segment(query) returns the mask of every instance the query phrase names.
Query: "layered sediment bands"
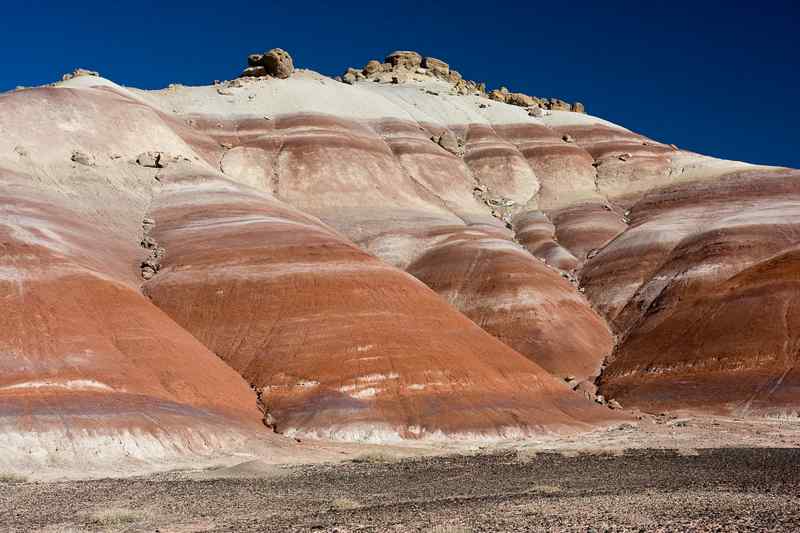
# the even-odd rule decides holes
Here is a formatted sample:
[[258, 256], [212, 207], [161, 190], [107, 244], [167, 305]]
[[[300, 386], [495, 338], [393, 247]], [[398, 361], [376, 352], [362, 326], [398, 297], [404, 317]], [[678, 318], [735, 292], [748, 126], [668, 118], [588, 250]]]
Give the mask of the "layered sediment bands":
[[156, 237], [169, 251], [163, 270], [145, 286], [152, 300], [262, 391], [261, 399], [280, 432], [347, 440], [387, 441], [402, 438], [493, 438], [575, 427], [607, 419], [609, 412], [591, 405], [540, 368], [483, 331], [413, 277], [383, 263], [301, 213], [272, 198], [217, 177], [186, 174], [168, 178], [151, 214], [157, 221]]
[[466, 224], [485, 224], [502, 228], [503, 224], [491, 216], [486, 208], [478, 203], [473, 194], [476, 183], [468, 167], [461, 158], [449, 152], [431, 140], [430, 132], [443, 129], [432, 124], [420, 125], [406, 121], [392, 120], [376, 122], [375, 128], [381, 135], [401, 166], [407, 177], [437, 199], [445, 209], [459, 217]]
[[610, 353], [613, 342], [606, 324], [568, 282], [516, 244], [498, 236], [472, 229], [451, 233], [448, 238], [433, 247], [409, 267], [408, 271], [429, 286], [486, 331], [557, 376], [574, 376], [580, 380], [597, 375], [603, 359]]
[[770, 405], [778, 408], [796, 393], [796, 382], [790, 379], [797, 356], [797, 318], [791, 291], [796, 252], [800, 235], [800, 172], [775, 170], [742, 172], [707, 181], [681, 184], [649, 193], [631, 210], [631, 227], [588, 262], [582, 277], [588, 297], [606, 314], [621, 341], [603, 377], [604, 390], [645, 406], [764, 410]]
[[[318, 114], [295, 114], [276, 117], [269, 121], [241, 120], [234, 123], [208, 119], [204, 122], [223, 126], [209, 130], [220, 138], [239, 143], [226, 153], [221, 165], [226, 174], [238, 182], [273, 192], [284, 201], [325, 221], [371, 252], [397, 266], [404, 267], [427, 246], [426, 232], [433, 227], [463, 225], [462, 220], [448, 209], [444, 200], [430, 188], [440, 184], [415, 181], [416, 177], [409, 174], [378, 131], [363, 122]], [[423, 149], [434, 153], [433, 159], [449, 155], [427, 138], [421, 136]], [[419, 126], [400, 122], [403, 130], [419, 131]], [[464, 183], [465, 197], [471, 194]]]
[[583, 203], [555, 211], [551, 215], [558, 243], [576, 257], [579, 264], [583, 264], [587, 257], [596, 253], [627, 228], [624, 211], [609, 202], [601, 203]]
[[468, 127], [466, 139], [466, 151], [464, 158], [478, 184], [486, 186], [491, 196], [506, 198], [523, 207], [538, 194], [540, 185], [537, 177], [525, 158], [514, 145], [498, 136], [490, 125], [473, 124]]
[[567, 142], [552, 129], [540, 124], [515, 124], [495, 125], [494, 129], [500, 136], [516, 146], [532, 168], [540, 184], [538, 204], [541, 209], [553, 209], [582, 201], [603, 200], [596, 190], [594, 160], [590, 154], [576, 144]]
[[[223, 169], [236, 151], [264, 150], [263, 160], [274, 169], [277, 194], [288, 202], [322, 218], [368, 250], [417, 276], [479, 325], [531, 359], [562, 376], [571, 375], [586, 377], [595, 374], [610, 349], [610, 335], [605, 325], [574, 288], [514, 244], [502, 221], [489, 215], [489, 207], [478, 204], [472, 191], [476, 185], [487, 186], [486, 197], [525, 203], [537, 193], [538, 181], [524, 158], [512, 144], [497, 137], [490, 128], [478, 125], [452, 128], [462, 135], [467, 130], [468, 165], [429, 138], [442, 127], [396, 119], [371, 122], [369, 129], [360, 122], [309, 114], [276, 117], [267, 124], [240, 122], [222, 129], [236, 130], [236, 141], [245, 143], [230, 150], [223, 161]], [[540, 251], [558, 268], [574, 268], [574, 257], [554, 243], [552, 249]], [[461, 249], [453, 243], [472, 242], [477, 235], [483, 238], [480, 253], [479, 281], [468, 278], [477, 274], [474, 245]], [[259, 156], [243, 152], [233, 157], [247, 169]], [[511, 275], [518, 279], [497, 294], [491, 288]], [[461, 298], [450, 298], [451, 284], [463, 285]], [[245, 183], [260, 181], [241, 177], [244, 169], [232, 176]], [[476, 183], [471, 171], [475, 168], [483, 173]], [[481, 298], [487, 298], [487, 305], [476, 305]], [[491, 155], [499, 145], [503, 153]], [[546, 287], [551, 280], [557, 287]]]
[[[338, 83], [309, 71], [295, 71], [289, 79], [250, 79], [204, 87], [174, 86], [159, 92], [127, 89], [93, 76], [77, 77], [58, 86], [0, 94], [0, 160], [3, 201], [0, 283], [8, 310], [0, 317], [2, 422], [18, 428], [23, 413], [35, 413], [21, 440], [49, 435], [24, 446], [45, 458], [59, 438], [51, 423], [62, 415], [66, 442], [97, 442], [98, 456], [111, 456], [136, 445], [140, 457], [165, 457], [237, 446], [261, 420], [247, 382], [259, 386], [263, 406], [280, 431], [347, 439], [499, 437], [603, 421], [610, 411], [586, 403], [533, 361], [560, 376], [592, 377], [611, 344], [609, 331], [564, 277], [578, 276], [595, 310], [607, 319], [619, 341], [603, 375], [603, 390], [628, 405], [733, 409], [751, 412], [790, 408], [796, 395], [797, 311], [794, 302], [799, 207], [797, 172], [753, 167], [676, 150], [589, 115], [554, 110], [532, 118], [525, 109], [457, 91], [448, 81], [413, 73], [397, 83]], [[147, 292], [184, 330], [140, 295], [143, 219], [156, 219], [148, 237], [167, 250], [160, 272], [145, 284]], [[236, 369], [224, 366], [209, 348]]]
[[666, 310], [669, 319], [649, 319], [629, 336], [604, 378], [603, 391], [648, 409], [713, 409], [740, 414], [792, 414], [796, 412], [800, 387], [800, 302], [800, 250], [794, 249], [759, 263], [722, 282], [707, 288], [679, 306]]
[[543, 260], [549, 265], [564, 271], [572, 271], [578, 266], [578, 259], [569, 251], [556, 242], [555, 228], [547, 216], [540, 211], [526, 211], [514, 218], [514, 224], [516, 240], [535, 256]]
[[23, 181], [7, 180], [0, 189], [0, 296], [4, 306], [0, 318], [0, 467], [18, 472], [45, 466], [87, 469], [115, 465], [159, 465], [257, 448], [252, 440], [259, 430], [260, 417], [253, 394], [242, 378], [138, 293], [135, 268], [139, 246], [118, 240], [112, 232], [98, 232], [96, 224], [84, 222], [81, 214], [61, 205], [62, 197], [29, 188]]
[[648, 189], [665, 185], [671, 172], [671, 156], [676, 152], [675, 148], [656, 142], [622, 128], [599, 124], [575, 124], [571, 125], [553, 126], [554, 130], [563, 136], [569, 136], [575, 144], [586, 150], [594, 160], [596, 171], [596, 184], [598, 192], [608, 198], [618, 198], [624, 202], [626, 197], [635, 196]]

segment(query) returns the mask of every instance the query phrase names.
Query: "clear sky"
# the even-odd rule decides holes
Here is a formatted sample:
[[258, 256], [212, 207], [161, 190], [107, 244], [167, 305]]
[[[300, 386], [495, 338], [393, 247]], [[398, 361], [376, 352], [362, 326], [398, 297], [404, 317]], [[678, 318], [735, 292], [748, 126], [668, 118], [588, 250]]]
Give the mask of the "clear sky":
[[585, 102], [587, 111], [659, 140], [720, 157], [800, 168], [800, 97], [800, 2], [671, 1], [594, 2], [394, 2], [234, 1], [40, 1], [6, 2], [0, 17], [0, 43], [4, 66], [0, 71], [0, 91], [51, 82], [76, 67], [90, 68], [119, 83], [145, 88], [161, 88], [171, 83], [206, 84], [216, 79], [232, 79], [243, 69], [247, 54], [279, 46], [293, 54], [295, 65], [334, 75], [396, 49], [411, 49], [446, 60], [468, 78], [539, 96], [552, 96]]

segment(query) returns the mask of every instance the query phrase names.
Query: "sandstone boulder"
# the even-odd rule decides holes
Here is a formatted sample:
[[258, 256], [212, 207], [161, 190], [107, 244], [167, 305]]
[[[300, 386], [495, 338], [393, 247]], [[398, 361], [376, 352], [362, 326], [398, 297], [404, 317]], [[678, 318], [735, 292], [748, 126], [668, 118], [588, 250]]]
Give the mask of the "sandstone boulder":
[[386, 56], [385, 61], [390, 64], [394, 68], [402, 68], [413, 71], [421, 66], [422, 62], [422, 58], [421, 55], [413, 51], [396, 51]]
[[508, 93], [506, 97], [506, 103], [513, 105], [524, 107], [529, 107], [538, 104], [538, 99], [530, 96], [523, 93]]
[[507, 94], [502, 92], [502, 91], [495, 89], [489, 93], [488, 98], [496, 101], [505, 103], [507, 99]]
[[251, 66], [253, 67], [246, 67], [240, 75], [240, 77], [262, 77], [267, 76], [267, 70], [262, 66]]
[[597, 393], [598, 389], [596, 384], [589, 380], [584, 380], [579, 382], [575, 388], [576, 391], [585, 395], [589, 398], [593, 398]]
[[453, 86], [458, 95], [465, 95], [473, 93], [474, 91], [466, 80], [462, 80], [457, 83]]
[[379, 73], [383, 71], [383, 64], [376, 60], [370, 60], [365, 66], [362, 71], [365, 76], [371, 76]]
[[575, 102], [572, 106], [572, 111], [574, 112], [581, 113], [585, 113], [585, 107], [583, 103], [579, 102]]
[[364, 73], [363, 75], [361, 71], [351, 67], [341, 76], [342, 82], [348, 84], [353, 84], [357, 81], [365, 79]]
[[443, 130], [440, 134], [432, 136], [431, 139], [444, 149], [453, 154], [459, 156], [463, 155], [463, 143], [451, 130]]
[[423, 65], [428, 71], [432, 75], [443, 78], [449, 79], [450, 69], [448, 64], [443, 61], [436, 58], [430, 57], [425, 57], [424, 60]]
[[557, 98], [550, 98], [548, 107], [552, 110], [569, 111], [571, 108], [570, 104], [564, 101]]
[[87, 76], [92, 76], [99, 77], [99, 73], [96, 71], [87, 70], [82, 68], [76, 68], [73, 72], [62, 75], [62, 81], [66, 81], [72, 79], [76, 77]]
[[294, 70], [293, 61], [289, 53], [279, 48], [275, 48], [263, 55], [262, 65], [266, 70], [267, 74], [275, 77], [284, 79], [290, 77]]
[[140, 166], [150, 168], [162, 168], [160, 161], [162, 157], [162, 152], [149, 151], [140, 154], [137, 156], [136, 163]]
[[543, 116], [543, 112], [542, 108], [538, 105], [534, 105], [528, 108], [528, 115], [534, 117], [541, 117]]
[[262, 54], [252, 54], [248, 56], [248, 66], [253, 67], [261, 66], [263, 65], [263, 61], [264, 55]]
[[95, 166], [95, 159], [94, 155], [77, 150], [72, 153], [71, 157], [71, 161], [87, 166]]

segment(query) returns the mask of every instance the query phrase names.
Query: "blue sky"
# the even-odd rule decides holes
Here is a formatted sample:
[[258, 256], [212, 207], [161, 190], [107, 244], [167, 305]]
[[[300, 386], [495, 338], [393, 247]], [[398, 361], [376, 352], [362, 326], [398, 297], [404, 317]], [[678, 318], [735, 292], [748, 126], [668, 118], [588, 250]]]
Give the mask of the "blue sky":
[[468, 78], [536, 95], [584, 101], [588, 111], [654, 138], [710, 155], [800, 168], [800, 97], [800, 8], [793, 2], [540, 2], [536, 3], [448, 2], [274, 2], [208, 1], [182, 2], [36, 1], [7, 3], [0, 21], [0, 42], [5, 66], [0, 72], [0, 91], [51, 82], [76, 67], [90, 68], [119, 83], [146, 88], [161, 88], [172, 82], [196, 85], [237, 76], [248, 53], [281, 46], [293, 55], [296, 65], [333, 75], [395, 49], [412, 49], [446, 60]]

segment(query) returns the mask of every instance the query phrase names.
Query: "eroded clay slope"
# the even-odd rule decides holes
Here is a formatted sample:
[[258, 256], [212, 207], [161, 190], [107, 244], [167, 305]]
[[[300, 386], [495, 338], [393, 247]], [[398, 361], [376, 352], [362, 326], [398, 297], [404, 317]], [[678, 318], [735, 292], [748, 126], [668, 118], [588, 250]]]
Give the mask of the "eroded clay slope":
[[653, 409], [683, 408], [773, 412], [798, 408], [797, 224], [800, 201], [797, 172], [707, 158], [652, 140], [551, 99], [547, 109], [526, 108], [525, 94], [486, 92], [433, 62], [436, 77], [426, 71], [349, 77], [344, 84], [306, 70], [201, 87], [172, 86], [159, 92], [123, 88], [96, 76], [81, 76], [50, 87], [0, 94], [0, 247], [0, 295], [6, 307], [0, 318], [0, 443], [7, 461], [81, 461], [89, 451], [104, 459], [131, 458], [143, 462], [205, 456], [249, 449], [254, 430], [274, 454], [288, 441], [265, 430], [261, 418], [280, 433], [362, 440], [496, 438], [604, 424], [614, 414], [566, 388], [561, 378], [593, 379], [602, 371], [602, 392], [627, 404]]
[[156, 222], [154, 237], [168, 251], [162, 270], [146, 284], [145, 291], [154, 302], [258, 388], [269, 424], [283, 434], [381, 442], [403, 439], [488, 439], [554, 431], [609, 420], [612, 412], [588, 402], [553, 377], [476, 326], [413, 277], [374, 258], [321, 223], [268, 195], [214, 175], [168, 169], [162, 176], [164, 187], [149, 213]]
[[691, 182], [649, 192], [631, 210], [631, 228], [591, 259], [582, 276], [588, 295], [609, 318], [621, 341], [602, 379], [605, 392], [649, 408], [710, 408], [742, 413], [763, 412], [792, 412], [796, 408], [800, 382], [795, 368], [798, 361], [800, 316], [797, 307], [797, 249], [800, 237], [800, 172], [775, 170], [740, 172], [701, 182]]
[[[191, 150], [157, 114], [120, 94], [103, 90], [35, 89], [0, 96], [0, 154], [0, 300], [4, 304], [0, 319], [0, 464], [4, 471], [28, 471], [42, 466], [79, 468], [88, 473], [95, 469], [158, 468], [232, 454], [263, 451], [272, 438], [265, 438], [254, 394], [242, 378], [141, 294], [139, 265], [145, 252], [140, 246], [143, 216], [150, 199], [155, 170], [142, 169], [130, 161], [145, 148], [164, 145], [193, 157]], [[273, 451], [285, 445], [272, 443]]]
[[[380, 440], [403, 438], [496, 438], [587, 427], [612, 420], [611, 412], [570, 391], [563, 383], [471, 322], [416, 279], [368, 254], [330, 226], [272, 197], [273, 192], [353, 236], [363, 226], [363, 247], [398, 220], [419, 249], [387, 245], [409, 263], [445, 236], [475, 225], [497, 233], [512, 253], [545, 268], [510, 240], [510, 232], [472, 194], [468, 166], [423, 136], [407, 134], [414, 121], [379, 98], [389, 115], [356, 119], [303, 112], [261, 117], [176, 116], [153, 104], [153, 96], [96, 78], [3, 95], [0, 108], [3, 178], [4, 294], [9, 310], [4, 316], [4, 439], [10, 461], [81, 463], [87, 452], [110, 464], [126, 457], [152, 463], [251, 450], [253, 434], [273, 454], [286, 445], [261, 425], [262, 417], [280, 432], [345, 439]], [[578, 293], [564, 282], [542, 295], [557, 304]], [[603, 354], [575, 362], [582, 376], [595, 372]], [[455, 187], [446, 181], [448, 165], [456, 162], [462, 170]], [[147, 274], [146, 292], [165, 314], [140, 292], [143, 272]], [[244, 185], [224, 180], [221, 172], [235, 176]]]
[[[536, 173], [517, 145], [499, 136], [492, 123], [528, 118], [523, 110], [500, 104], [486, 109], [484, 99], [430, 94], [414, 86], [345, 86], [311, 73], [301, 73], [289, 80], [255, 80], [226, 86], [224, 99], [210, 88], [178, 88], [146, 96], [159, 105], [177, 109], [196, 131], [209, 135], [228, 148], [219, 165], [230, 179], [267, 191], [307, 213], [314, 214], [378, 257], [415, 275], [486, 330], [559, 377], [595, 377], [613, 342], [608, 328], [574, 286], [561, 280], [557, 268], [572, 268], [578, 261], [549, 235], [539, 239], [534, 247], [529, 227], [515, 235], [513, 223], [514, 214], [543, 214], [537, 209], [540, 187]], [[545, 145], [562, 144], [578, 156], [592, 174], [591, 157], [576, 146], [567, 144], [538, 120], [536, 134], [546, 135]], [[310, 99], [306, 112], [290, 112], [299, 96]], [[596, 196], [591, 179], [585, 194]], [[547, 268], [540, 260], [549, 261], [554, 268]]]
[[[701, 312], [692, 302], [698, 288], [680, 289], [683, 277], [672, 275], [675, 268], [704, 271], [703, 262], [721, 237], [739, 241], [744, 226], [760, 226], [757, 239], [765, 252], [745, 262], [741, 250], [725, 245], [716, 258], [730, 277], [754, 262], [789, 250], [798, 243], [794, 231], [772, 231], [790, 225], [797, 199], [786, 189], [753, 205], [751, 194], [777, 180], [791, 188], [797, 177], [790, 173], [774, 179], [775, 169], [709, 158], [652, 140], [604, 120], [580, 113], [553, 110], [537, 113], [472, 94], [455, 94], [444, 81], [413, 75], [397, 84], [355, 80], [351, 85], [331, 85], [327, 79], [305, 71], [288, 80], [255, 80], [230, 85], [224, 102], [217, 101], [213, 109], [221, 118], [234, 112], [252, 116], [247, 107], [255, 102], [263, 116], [234, 124], [209, 116], [205, 132], [219, 139], [236, 131], [222, 165], [231, 178], [246, 181], [252, 161], [271, 161], [259, 183], [296, 206], [317, 215], [368, 250], [417, 276], [487, 331], [557, 375], [594, 376], [611, 345], [611, 336], [582, 298], [581, 291], [610, 323], [620, 342], [603, 379], [606, 393], [634, 405], [732, 409], [771, 405], [784, 409], [787, 402], [771, 399], [791, 396], [791, 372], [782, 378], [785, 362], [766, 372], [768, 382], [747, 379], [745, 369], [763, 365], [764, 356], [745, 347], [734, 356], [716, 352], [723, 340], [697, 334], [698, 347], [681, 351], [684, 333], [676, 316], [692, 317]], [[194, 88], [157, 95], [186, 116], [208, 108], [209, 97], [199, 97]], [[726, 187], [726, 202], [716, 201], [711, 192], [666, 212], [650, 213], [675, 190], [695, 191]], [[786, 338], [774, 328], [742, 328], [750, 342], [785, 345], [785, 354], [766, 358], [793, 360], [791, 333]], [[721, 386], [742, 376], [742, 386], [731, 386], [726, 397], [704, 383], [717, 371], [733, 365], [714, 361], [733, 358], [739, 361], [720, 378]], [[656, 312], [649, 306], [657, 294], [675, 294], [676, 323], [669, 312]], [[723, 331], [733, 326], [714, 313], [696, 317], [698, 322]], [[679, 243], [691, 243], [697, 250], [673, 264], [670, 253], [685, 252]], [[680, 388], [687, 367], [693, 367], [694, 392]], [[297, 114], [297, 99], [313, 97], [308, 110]], [[558, 271], [574, 284], [580, 278], [580, 291], [555, 278]], [[750, 394], [774, 389], [760, 401], [748, 400]], [[732, 175], [738, 175], [738, 186], [721, 185]], [[654, 314], [658, 316], [659, 333], [651, 335]], [[557, 270], [543, 268], [535, 257]], [[639, 378], [649, 385], [637, 388]]]

